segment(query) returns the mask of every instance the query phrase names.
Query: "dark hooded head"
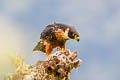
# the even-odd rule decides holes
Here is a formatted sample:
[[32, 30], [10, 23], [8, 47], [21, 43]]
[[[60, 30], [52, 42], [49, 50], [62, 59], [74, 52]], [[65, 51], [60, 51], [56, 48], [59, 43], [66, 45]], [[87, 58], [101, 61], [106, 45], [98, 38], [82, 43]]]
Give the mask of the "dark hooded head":
[[68, 35], [70, 39], [73, 39], [78, 41], [79, 43], [80, 37], [80, 36], [78, 32], [75, 28], [76, 27], [70, 27]]

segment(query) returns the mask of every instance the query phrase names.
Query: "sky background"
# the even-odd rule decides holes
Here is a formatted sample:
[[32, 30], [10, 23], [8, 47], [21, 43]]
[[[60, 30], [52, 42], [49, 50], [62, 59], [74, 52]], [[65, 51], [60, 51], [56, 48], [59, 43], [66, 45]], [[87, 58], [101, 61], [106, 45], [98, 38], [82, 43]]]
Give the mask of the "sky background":
[[120, 80], [120, 26], [120, 0], [0, 0], [0, 73], [3, 74], [7, 73], [12, 71], [9, 61], [6, 56], [5, 54], [9, 54], [14, 55], [18, 53], [21, 55], [25, 56], [25, 63], [30, 64], [34, 64], [39, 60], [45, 60], [46, 58], [45, 54], [43, 54], [39, 52], [33, 52], [32, 50], [35, 46], [39, 40], [40, 34], [43, 29], [49, 24], [53, 23], [54, 21], [71, 25], [75, 26], [80, 33], [80, 42], [78, 43], [75, 41], [71, 40], [67, 42], [66, 46], [73, 51], [77, 51], [80, 55], [76, 58], [78, 59], [79, 58], [83, 60], [83, 62], [80, 67], [76, 70], [74, 69], [71, 74], [71, 80]]

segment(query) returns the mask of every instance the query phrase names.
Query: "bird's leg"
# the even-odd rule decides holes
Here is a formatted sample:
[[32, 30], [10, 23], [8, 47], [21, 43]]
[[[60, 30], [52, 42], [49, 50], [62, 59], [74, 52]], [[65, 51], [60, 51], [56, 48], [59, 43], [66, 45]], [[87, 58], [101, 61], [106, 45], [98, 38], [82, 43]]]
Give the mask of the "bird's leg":
[[51, 46], [48, 42], [46, 45], [46, 56], [49, 56], [52, 52], [52, 48], [53, 50], [52, 46], [52, 44]]
[[61, 50], [61, 47], [59, 46], [56, 48], [59, 50]]
[[61, 50], [63, 50], [67, 52], [71, 51], [69, 49], [65, 49], [65, 44], [59, 47], [61, 47]]
[[61, 50], [65, 50], [65, 43], [64, 45], [58, 46], [58, 49]]
[[61, 50], [65, 50], [65, 44], [61, 46]]

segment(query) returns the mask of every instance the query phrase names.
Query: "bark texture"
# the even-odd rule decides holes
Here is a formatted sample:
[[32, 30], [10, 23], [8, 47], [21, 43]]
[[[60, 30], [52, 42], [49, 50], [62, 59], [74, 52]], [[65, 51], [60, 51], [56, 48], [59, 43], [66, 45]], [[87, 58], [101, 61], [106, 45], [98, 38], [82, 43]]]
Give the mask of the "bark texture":
[[80, 66], [81, 62], [81, 60], [79, 59], [75, 61], [74, 60], [77, 56], [77, 52], [72, 52], [72, 53], [68, 50], [61, 50], [63, 51], [58, 51], [55, 53], [51, 55], [44, 61], [38, 61], [37, 64], [33, 65], [27, 65], [23, 64], [22, 66], [18, 66], [21, 68], [16, 68], [19, 70], [16, 70], [16, 72], [6, 78], [6, 80], [61, 80], [65, 79], [66, 80], [70, 80], [69, 75], [72, 69], [74, 68], [78, 68]]

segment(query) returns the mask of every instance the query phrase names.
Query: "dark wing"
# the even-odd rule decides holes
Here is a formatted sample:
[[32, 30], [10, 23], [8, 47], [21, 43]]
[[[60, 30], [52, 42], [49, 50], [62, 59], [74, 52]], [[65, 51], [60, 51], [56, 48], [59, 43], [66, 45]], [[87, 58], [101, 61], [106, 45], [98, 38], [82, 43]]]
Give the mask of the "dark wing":
[[55, 40], [56, 40], [56, 35], [55, 37], [54, 31], [56, 30], [55, 26], [51, 25], [48, 25], [43, 31], [41, 34], [40, 39], [46, 40], [48, 42]]
[[54, 24], [57, 26], [57, 29], [62, 29], [65, 33], [65, 31], [69, 26], [65, 24], [59, 23]]
[[65, 31], [69, 26], [65, 24], [59, 23], [53, 23], [55, 24], [51, 24], [46, 27], [41, 34], [40, 40], [41, 39], [43, 39], [47, 41], [47, 42], [56, 41], [57, 39], [55, 35], [55, 32], [59, 29], [63, 30], [65, 33]]

